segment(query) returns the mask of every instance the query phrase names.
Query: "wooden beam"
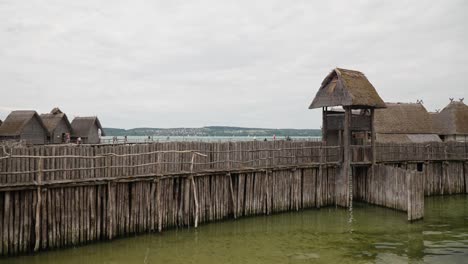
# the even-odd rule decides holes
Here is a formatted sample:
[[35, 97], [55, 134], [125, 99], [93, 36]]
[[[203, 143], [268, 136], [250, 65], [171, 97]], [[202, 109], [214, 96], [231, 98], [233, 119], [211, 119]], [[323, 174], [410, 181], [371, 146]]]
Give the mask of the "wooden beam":
[[345, 111], [344, 127], [343, 138], [343, 159], [341, 180], [339, 181], [341, 185], [340, 187], [341, 193], [339, 194], [338, 205], [346, 207], [349, 207], [350, 203], [350, 189], [349, 191], [350, 183], [350, 140], [351, 134], [350, 130], [351, 124], [351, 107], [344, 107]]
[[374, 109], [371, 109], [371, 139], [372, 157], [372, 165], [375, 165], [376, 163], [376, 140], [375, 123], [374, 125], [375, 117], [375, 113]]

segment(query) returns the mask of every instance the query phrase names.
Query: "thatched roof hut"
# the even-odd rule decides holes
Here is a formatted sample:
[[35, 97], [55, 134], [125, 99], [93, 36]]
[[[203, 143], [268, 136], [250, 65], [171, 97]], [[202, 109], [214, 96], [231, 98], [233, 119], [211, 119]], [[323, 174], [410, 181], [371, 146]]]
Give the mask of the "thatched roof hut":
[[386, 103], [387, 108], [383, 109], [379, 109], [375, 111], [375, 123], [376, 137], [378, 142], [387, 143], [412, 143], [435, 142], [439, 142], [441, 141], [436, 132], [434, 132], [431, 115], [427, 111], [423, 105], [419, 103]]
[[47, 136], [49, 135], [48, 131], [46, 127], [39, 116], [36, 111], [23, 110], [21, 111], [15, 111], [11, 112], [0, 127], [0, 140], [21, 140], [27, 143], [32, 144], [45, 144]]
[[59, 108], [55, 108], [49, 113], [45, 114], [41, 114], [40, 116], [49, 133], [48, 142], [55, 144], [65, 143], [66, 139], [66, 134], [72, 134], [72, 128], [70, 123], [65, 113], [63, 113]]
[[432, 115], [435, 129], [445, 140], [459, 140], [466, 141], [468, 134], [468, 106], [461, 101], [452, 101], [441, 111]]
[[98, 118], [94, 116], [95, 117], [77, 117], [73, 120], [71, 124], [73, 132], [73, 138], [81, 138], [83, 143], [92, 144], [96, 144], [100, 142], [100, 135], [105, 137], [105, 134], [101, 124]]
[[354, 108], [384, 108], [385, 104], [373, 86], [362, 72], [351, 70], [336, 68], [324, 79], [314, 99], [309, 108], [309, 109], [332, 106], [350, 106]]

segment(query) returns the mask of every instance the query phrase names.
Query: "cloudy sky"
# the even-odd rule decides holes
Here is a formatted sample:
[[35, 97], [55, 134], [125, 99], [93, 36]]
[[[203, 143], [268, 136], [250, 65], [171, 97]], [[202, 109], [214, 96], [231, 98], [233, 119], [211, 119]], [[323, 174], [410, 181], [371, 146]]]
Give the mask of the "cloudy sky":
[[70, 116], [98, 115], [105, 127], [198, 127], [208, 125], [223, 125], [276, 128], [320, 128], [320, 110], [307, 110], [325, 75], [335, 67], [350, 68], [364, 72], [385, 101], [413, 102], [422, 98], [429, 111], [446, 106], [449, 97], [468, 97], [468, 14], [468, 1], [319, 1], [223, 1], [174, 1], [138, 0], [126, 1], [0, 0], [0, 118], [4, 119], [10, 110], [33, 109], [45, 113], [57, 105]]

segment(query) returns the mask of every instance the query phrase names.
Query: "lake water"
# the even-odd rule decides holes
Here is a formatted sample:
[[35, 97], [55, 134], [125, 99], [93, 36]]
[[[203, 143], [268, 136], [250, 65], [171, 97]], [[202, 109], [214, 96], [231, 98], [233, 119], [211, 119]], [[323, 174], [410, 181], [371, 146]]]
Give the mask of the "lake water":
[[2, 259], [0, 263], [22, 264], [69, 263], [161, 263], [165, 264], [178, 263], [341, 263], [468, 263], [468, 195], [433, 197], [425, 199], [425, 219], [414, 223], [407, 223], [405, 213], [365, 204], [355, 203], [352, 213], [340, 208], [326, 208], [266, 216], [259, 216], [201, 225], [198, 229], [188, 228], [165, 231], [161, 234], [148, 234], [78, 247], [41, 253], [36, 255]]
[[[151, 136], [148, 140], [148, 136], [127, 136], [127, 142], [130, 143], [154, 142], [190, 141], [213, 142], [239, 141], [265, 140], [270, 141], [274, 140], [273, 136], [264, 137], [246, 136], [233, 136], [229, 137], [215, 136]], [[322, 137], [289, 137], [293, 140], [314, 141], [320, 141]], [[102, 143], [113, 143], [113, 136], [106, 136], [101, 138]], [[124, 139], [123, 135], [116, 138], [118, 143], [123, 143]], [[284, 140], [287, 138], [283, 136], [276, 136], [276, 140]]]

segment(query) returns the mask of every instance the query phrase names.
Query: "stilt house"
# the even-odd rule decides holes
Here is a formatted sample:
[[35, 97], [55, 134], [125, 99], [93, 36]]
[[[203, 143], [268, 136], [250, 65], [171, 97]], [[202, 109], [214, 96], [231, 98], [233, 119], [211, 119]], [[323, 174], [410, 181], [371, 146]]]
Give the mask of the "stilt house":
[[433, 127], [431, 116], [426, 109], [421, 103], [386, 103], [387, 108], [375, 110], [375, 117], [376, 141], [382, 143], [414, 143], [437, 142], [442, 142]]
[[79, 138], [81, 138], [83, 144], [96, 144], [100, 143], [100, 136], [105, 136], [104, 131], [98, 118], [94, 116], [95, 117], [75, 117], [71, 124], [73, 133], [73, 139], [76, 140]]
[[455, 141], [468, 142], [468, 107], [461, 98], [460, 101], [452, 101], [441, 111], [432, 115], [434, 124], [435, 130], [443, 141]]
[[56, 144], [65, 143], [66, 141], [67, 134], [72, 135], [72, 128], [70, 123], [65, 113], [63, 113], [59, 108], [55, 108], [49, 113], [40, 115], [41, 118], [49, 133], [49, 135], [47, 139], [49, 144]]
[[0, 140], [9, 140], [22, 141], [28, 144], [45, 144], [49, 134], [47, 129], [39, 116], [36, 111], [15, 111], [11, 112], [0, 127]]

